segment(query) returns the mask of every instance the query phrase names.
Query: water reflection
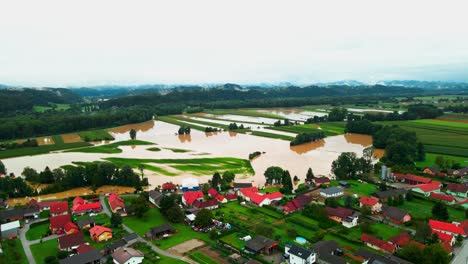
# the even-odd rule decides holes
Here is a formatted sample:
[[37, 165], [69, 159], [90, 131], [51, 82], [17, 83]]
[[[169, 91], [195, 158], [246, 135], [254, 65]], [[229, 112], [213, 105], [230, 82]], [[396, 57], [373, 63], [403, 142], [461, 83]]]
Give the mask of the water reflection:
[[319, 148], [324, 147], [325, 143], [325, 140], [321, 139], [323, 140], [316, 141], [294, 146], [290, 146], [290, 149], [296, 153], [301, 155], [313, 150], [315, 150]]
[[229, 136], [232, 137], [236, 137], [238, 133], [237, 132], [229, 131], [228, 132]]
[[353, 144], [358, 144], [364, 147], [366, 147], [372, 144], [372, 137], [371, 137], [367, 135], [359, 134], [353, 134], [349, 133], [344, 135], [346, 142]]
[[110, 129], [108, 131], [112, 133], [130, 133], [128, 132], [132, 129], [134, 129], [138, 132], [145, 132], [150, 130], [153, 129], [155, 122], [152, 120], [141, 123], [133, 124], [131, 124], [122, 126]]
[[181, 143], [185, 143], [190, 142], [192, 141], [192, 137], [191, 134], [186, 134], [184, 135], [177, 135], [178, 138]]

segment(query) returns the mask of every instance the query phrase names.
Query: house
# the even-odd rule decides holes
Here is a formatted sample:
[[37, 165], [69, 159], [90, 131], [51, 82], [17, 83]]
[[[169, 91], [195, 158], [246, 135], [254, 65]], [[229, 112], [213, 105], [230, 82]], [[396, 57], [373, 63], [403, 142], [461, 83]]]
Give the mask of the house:
[[38, 206], [36, 205], [32, 205], [28, 204], [26, 207], [22, 208], [15, 208], [7, 210], [1, 211], [0, 212], [0, 220], [3, 222], [9, 222], [17, 220], [21, 220], [25, 219], [26, 223], [31, 219], [35, 219], [39, 218], [40, 210]]
[[203, 199], [204, 195], [201, 191], [188, 191], [184, 193], [182, 197], [182, 203], [186, 206], [191, 206], [196, 200], [200, 200]]
[[414, 185], [423, 184], [427, 184], [432, 182], [432, 179], [424, 177], [411, 174], [403, 174], [393, 173], [393, 178], [394, 176], [395, 181], [403, 182], [407, 184]]
[[123, 240], [127, 243], [131, 243], [136, 242], [136, 239], [137, 241], [139, 237], [138, 236], [136, 233], [132, 233], [125, 235], [123, 238]]
[[331, 181], [328, 177], [322, 176], [323, 177], [314, 178], [313, 181], [315, 185], [316, 186], [318, 187], [322, 185], [330, 185]]
[[97, 225], [96, 225], [89, 230], [89, 231], [91, 239], [97, 242], [107, 241], [108, 240], [112, 238], [112, 230], [109, 228]]
[[198, 191], [200, 190], [200, 186], [198, 180], [194, 178], [185, 178], [182, 182], [182, 188], [181, 188], [183, 192], [190, 191]]
[[95, 219], [91, 217], [86, 217], [88, 218], [78, 219], [76, 222], [76, 224], [80, 230], [83, 229], [85, 229], [93, 227], [95, 224]]
[[175, 184], [171, 183], [165, 183], [161, 186], [161, 190], [164, 192], [173, 192], [177, 190], [177, 186]]
[[235, 193], [227, 193], [225, 196], [225, 197], [227, 200], [228, 201], [237, 201], [238, 197], [239, 196]]
[[77, 254], [82, 254], [87, 252], [90, 251], [94, 250], [94, 247], [90, 245], [85, 243], [86, 244], [82, 244], [77, 247], [74, 251], [76, 251]]
[[406, 196], [407, 190], [403, 188], [400, 188], [396, 189], [391, 189], [374, 193], [373, 196], [377, 198], [382, 203], [384, 203], [388, 201], [389, 198], [394, 199], [400, 196], [401, 195], [404, 199]]
[[433, 181], [433, 182], [425, 184], [414, 185], [411, 190], [417, 193], [424, 194], [422, 195], [428, 196], [433, 192], [440, 192], [440, 188], [441, 184], [439, 182]]
[[101, 203], [99, 201], [92, 203], [90, 203], [82, 198], [78, 196], [73, 201], [71, 210], [73, 215], [82, 215], [87, 213], [96, 212], [100, 212], [102, 209]]
[[406, 232], [402, 232], [395, 236], [388, 239], [388, 242], [394, 245], [398, 248], [401, 248], [406, 245], [411, 241], [411, 239], [410, 235]]
[[63, 230], [65, 225], [66, 224], [70, 222], [71, 222], [71, 218], [69, 214], [64, 214], [66, 215], [60, 215], [52, 217], [49, 220], [50, 223], [49, 228], [53, 234], [60, 230]]
[[343, 252], [339, 247], [338, 243], [330, 240], [331, 241], [320, 241], [312, 245], [311, 248], [312, 252], [316, 253], [317, 263], [322, 264], [346, 264], [347, 262], [342, 258]]
[[272, 253], [274, 249], [278, 247], [279, 243], [268, 238], [261, 236], [256, 236], [256, 237], [248, 241], [245, 246], [245, 250], [249, 251], [251, 253], [256, 255], [259, 254], [264, 254], [268, 255]]
[[233, 186], [234, 191], [239, 191], [241, 189], [247, 188], [251, 188], [253, 186], [252, 183], [234, 183]]
[[11, 238], [16, 237], [19, 235], [20, 221], [18, 220], [11, 222], [0, 225], [1, 238]]
[[289, 258], [289, 264], [312, 264], [316, 262], [316, 253], [313, 252], [307, 249], [293, 245], [285, 245], [285, 253]]
[[468, 166], [465, 167], [460, 169], [448, 169], [447, 172], [448, 175], [457, 176], [463, 176], [468, 175]]
[[364, 207], [362, 206], [367, 206], [371, 211], [372, 212], [377, 212], [381, 210], [382, 206], [378, 199], [372, 197], [368, 197], [364, 196], [359, 199], [360, 204], [360, 208]]
[[368, 235], [364, 233], [363, 233], [361, 237], [361, 241], [367, 245], [368, 247], [387, 253], [394, 253], [396, 249], [395, 245], [390, 243]]
[[45, 210], [50, 210], [50, 205], [53, 203], [58, 202], [57, 200], [45, 201], [43, 201], [39, 202], [34, 199], [32, 199], [27, 203], [30, 205], [31, 205], [39, 207], [40, 212], [44, 211]]
[[355, 256], [361, 257], [363, 259], [362, 263], [365, 264], [412, 264], [412, 263], [392, 255], [388, 254], [384, 256], [375, 253], [371, 251], [367, 250], [363, 248], [359, 248], [355, 253]]
[[446, 174], [442, 172], [439, 167], [435, 166], [430, 166], [432, 167], [428, 167], [424, 168], [423, 173], [432, 175], [436, 176], [437, 175], [442, 175]]
[[449, 183], [446, 188], [448, 194], [460, 197], [467, 198], [468, 198], [468, 185], [463, 184]]
[[219, 192], [213, 188], [211, 188], [208, 190], [208, 194], [209, 196], [214, 198], [215, 196], [219, 194]]
[[169, 235], [174, 233], [177, 232], [173, 229], [171, 225], [166, 223], [160, 226], [155, 227], [150, 229], [150, 231], [145, 234], [145, 237], [151, 240], [162, 238], [169, 237]]
[[449, 234], [443, 233], [439, 231], [435, 230], [432, 230], [432, 235], [436, 234], [441, 242], [445, 242], [450, 244], [450, 246], [453, 246], [455, 244], [456, 240], [457, 239], [453, 236]]
[[80, 230], [77, 225], [71, 222], [67, 222], [63, 227], [63, 231], [64, 230], [66, 234], [71, 234], [79, 232]]
[[68, 202], [64, 201], [58, 201], [60, 202], [55, 202], [51, 204], [50, 205], [50, 215], [52, 216], [56, 216], [61, 215], [68, 214]]
[[98, 250], [94, 249], [93, 250], [80, 254], [70, 256], [70, 257], [60, 260], [59, 259], [59, 264], [96, 264], [101, 263], [102, 254], [98, 251]]
[[163, 197], [162, 193], [158, 191], [152, 190], [148, 192], [148, 198], [150, 202], [154, 205], [159, 208], [160, 203]]
[[411, 215], [407, 212], [398, 208], [390, 206], [384, 205], [382, 207], [382, 215], [387, 219], [394, 223], [398, 224], [402, 224], [407, 222], [411, 220]]
[[342, 224], [344, 226], [348, 228], [355, 227], [358, 223], [359, 216], [360, 214], [359, 213], [347, 208], [341, 207], [334, 208], [330, 207], [326, 207], [326, 210], [330, 219]]
[[342, 188], [338, 187], [329, 187], [331, 188], [322, 189], [320, 192], [320, 196], [325, 197], [323, 198], [339, 197], [344, 195], [344, 192]]
[[438, 193], [432, 192], [431, 194], [430, 192], [430, 197], [437, 200], [442, 201], [448, 204], [450, 204], [452, 205], [456, 203], [456, 201], [454, 197], [449, 195], [446, 195]]
[[245, 200], [250, 202], [258, 206], [269, 205], [274, 201], [280, 201], [283, 195], [279, 192], [274, 192], [266, 194], [262, 194], [258, 193], [258, 189], [255, 187], [250, 187], [248, 188], [244, 188], [239, 190], [239, 195], [245, 199]]
[[126, 248], [120, 248], [114, 251], [112, 255], [113, 261], [113, 263], [118, 264], [137, 264], [142, 263], [144, 258], [144, 254], [140, 251], [132, 248], [128, 248], [124, 247]]
[[221, 195], [222, 194], [217, 194], [215, 197], [216, 200], [220, 203], [227, 203], [228, 201], [225, 196]]
[[62, 251], [69, 251], [69, 252], [75, 249], [80, 245], [85, 243], [84, 235], [80, 232], [77, 233], [75, 233], [68, 235], [62, 236], [58, 238], [58, 249]]
[[111, 254], [117, 249], [125, 246], [128, 243], [123, 239], [119, 239], [121, 240], [118, 240], [106, 245], [104, 248], [104, 254], [108, 255]]
[[299, 195], [291, 201], [287, 203], [283, 206], [283, 210], [286, 214], [289, 213], [299, 210], [301, 210], [308, 204], [312, 201], [312, 197], [302, 194]]
[[432, 230], [434, 230], [447, 234], [454, 236], [460, 235], [464, 237], [467, 237], [467, 233], [464, 229], [460, 224], [450, 223], [431, 219], [429, 221], [429, 226], [430, 226]]
[[122, 212], [125, 208], [125, 204], [123, 199], [117, 194], [113, 193], [111, 193], [108, 197], [108, 201], [110, 208], [113, 213], [117, 213], [118, 211]]
[[219, 208], [219, 203], [216, 199], [212, 199], [212, 200], [203, 201], [201, 200], [197, 200], [194, 202], [193, 203], [193, 207], [197, 209], [204, 209], [213, 210]]

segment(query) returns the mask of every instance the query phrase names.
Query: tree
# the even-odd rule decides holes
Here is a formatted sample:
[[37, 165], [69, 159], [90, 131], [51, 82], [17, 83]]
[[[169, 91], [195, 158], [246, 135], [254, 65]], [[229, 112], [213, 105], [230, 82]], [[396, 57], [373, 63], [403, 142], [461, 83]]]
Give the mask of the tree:
[[5, 174], [6, 176], [7, 172], [7, 171], [3, 162], [0, 160], [0, 174]]
[[136, 130], [132, 128], [129, 133], [130, 134], [130, 138], [133, 140], [137, 139], [136, 138], [136, 134], [137, 134]]
[[417, 147], [417, 160], [420, 161], [424, 161], [425, 159], [425, 152], [426, 154], [424, 146], [421, 142], [418, 142]]
[[293, 186], [290, 174], [289, 175], [289, 170], [288, 172], [287, 170], [283, 172], [282, 183], [283, 185], [281, 189], [279, 190], [284, 194], [291, 194], [293, 189]]
[[371, 234], [374, 233], [374, 229], [373, 231], [371, 223], [367, 220], [364, 221], [364, 222], [359, 225], [362, 232], [367, 234]]
[[294, 182], [298, 182], [299, 180], [298, 176], [296, 174], [293, 179]]
[[142, 218], [149, 209], [149, 202], [145, 196], [143, 195], [139, 195], [138, 197], [132, 200], [131, 204], [135, 212], [135, 214], [138, 218]]
[[122, 219], [121, 215], [116, 213], [112, 213], [110, 221], [111, 225], [111, 226], [115, 228], [120, 226], [122, 223]]
[[70, 254], [66, 251], [59, 251], [57, 254], [57, 259], [59, 259], [59, 260], [67, 258], [69, 255]]
[[22, 176], [24, 176], [27, 181], [34, 182], [38, 183], [39, 181], [39, 173], [35, 170], [29, 167], [26, 167], [23, 169]]
[[313, 180], [315, 177], [311, 168], [309, 166], [309, 168], [306, 175], [306, 179], [309, 180]]
[[408, 193], [407, 191], [406, 198], [407, 201], [412, 201], [414, 197], [413, 193], [410, 191]]
[[166, 214], [167, 210], [171, 208], [175, 205], [176, 205], [176, 196], [174, 195], [163, 195], [160, 202], [160, 211], [164, 214]]
[[44, 258], [44, 263], [49, 264], [58, 264], [59, 262], [56, 256], [48, 256]]
[[168, 220], [173, 223], [180, 223], [184, 221], [184, 214], [182, 210], [178, 205], [174, 205], [166, 211], [166, 214], [165, 214]]
[[142, 181], [144, 177], [144, 171], [145, 167], [144, 164], [140, 164], [139, 163], [138, 168], [140, 170]]
[[340, 155], [332, 164], [332, 171], [336, 176], [339, 179], [347, 179], [354, 178], [356, 174], [356, 154], [352, 152], [344, 152], [340, 154]]
[[372, 212], [371, 208], [369, 206], [365, 205], [361, 207], [360, 210], [361, 214], [366, 216], [371, 214]]
[[422, 243], [424, 243], [430, 239], [432, 232], [432, 230], [430, 226], [426, 223], [420, 223], [416, 228], [416, 232], [415, 236], [416, 240]]
[[440, 202], [439, 202], [435, 204], [432, 209], [432, 214], [433, 218], [440, 220], [447, 220], [449, 219], [449, 215], [448, 210], [446, 205]]
[[215, 172], [212, 177], [211, 183], [211, 187], [217, 190], [219, 190], [219, 186], [221, 183], [221, 175], [217, 172]]
[[205, 227], [209, 227], [213, 225], [213, 216], [211, 210], [205, 209], [201, 209], [198, 213], [195, 219], [194, 224], [197, 226]]
[[265, 171], [264, 175], [266, 178], [266, 184], [281, 184], [282, 182], [281, 183], [283, 176], [284, 172], [282, 168], [275, 166], [271, 166]]
[[229, 189], [230, 187], [231, 182], [233, 182], [235, 178], [235, 174], [234, 173], [229, 171], [225, 171], [222, 176], [221, 184], [221, 188], [224, 190]]
[[438, 155], [437, 157], [436, 155], [435, 162], [435, 163], [439, 168], [443, 169], [445, 166], [445, 161], [444, 156]]
[[54, 179], [53, 174], [49, 167], [47, 166], [44, 171], [42, 171], [39, 175], [39, 182], [47, 184], [55, 182], [54, 181]]
[[332, 198], [326, 198], [325, 201], [325, 205], [335, 208], [337, 208], [339, 205], [338, 201], [336, 200], [338, 199]]
[[353, 198], [350, 196], [346, 196], [344, 199], [344, 206], [347, 208], [352, 208], [353, 206]]

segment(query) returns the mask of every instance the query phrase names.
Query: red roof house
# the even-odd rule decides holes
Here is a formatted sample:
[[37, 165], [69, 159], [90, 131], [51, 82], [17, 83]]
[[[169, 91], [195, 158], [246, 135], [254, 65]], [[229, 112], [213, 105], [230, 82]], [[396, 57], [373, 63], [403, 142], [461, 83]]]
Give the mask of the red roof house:
[[460, 235], [464, 237], [468, 236], [466, 232], [461, 225], [446, 222], [435, 220], [430, 219], [429, 222], [429, 226], [430, 226], [432, 230], [434, 230], [454, 236]]
[[59, 250], [71, 251], [74, 249], [78, 248], [79, 246], [80, 245], [85, 243], [84, 235], [80, 232], [76, 233], [75, 233], [64, 236], [58, 238]]
[[240, 189], [239, 194], [240, 195], [245, 199], [259, 206], [268, 205], [273, 201], [276, 201], [281, 200], [282, 196], [283, 195], [279, 192], [275, 192], [267, 194], [262, 194], [258, 193], [258, 189], [255, 187], [247, 187], [249, 188], [244, 188]]
[[431, 183], [432, 181], [432, 179], [424, 177], [411, 174], [402, 174], [394, 173], [393, 175], [395, 179], [396, 180], [407, 183], [412, 185], [423, 184]]
[[68, 214], [68, 202], [64, 201], [58, 201], [60, 202], [55, 202], [51, 204], [50, 205], [50, 214], [51, 216], [55, 216], [59, 215]]
[[54, 233], [59, 230], [63, 230], [66, 223], [71, 222], [71, 218], [69, 214], [64, 214], [66, 215], [60, 215], [52, 217], [49, 220], [50, 224], [50, 228], [53, 233]]
[[106, 241], [112, 238], [112, 230], [109, 228], [103, 226], [95, 225], [96, 226], [92, 227], [89, 231], [91, 239], [98, 242], [102, 241]]
[[177, 189], [176, 185], [172, 183], [164, 183], [161, 188], [164, 191], [173, 191]]
[[90, 245], [85, 243], [80, 245], [75, 249], [78, 255], [79, 254], [85, 253], [94, 249], [95, 248]]
[[212, 197], [214, 197], [219, 194], [218, 191], [213, 188], [210, 188], [208, 191], [208, 195]]
[[287, 203], [283, 206], [283, 209], [285, 213], [290, 213], [298, 210], [302, 210], [303, 209], [305, 205], [309, 204], [312, 200], [312, 197], [302, 194], [301, 194], [291, 201]]
[[210, 210], [215, 209], [219, 207], [219, 203], [216, 199], [212, 199], [212, 200], [203, 201], [201, 200], [197, 200], [193, 202], [193, 207], [199, 209], [208, 209]]
[[331, 182], [329, 178], [324, 176], [316, 178], [312, 179], [317, 187], [322, 185], [323, 184], [329, 185]]
[[454, 197], [449, 195], [446, 195], [438, 193], [432, 192], [431, 194], [430, 192], [430, 197], [435, 199], [443, 201], [450, 204], [454, 204], [456, 201]]
[[366, 206], [370, 208], [372, 212], [379, 211], [382, 207], [382, 205], [377, 198], [369, 197], [364, 196], [359, 199], [360, 205], [360, 207]]
[[395, 245], [384, 241], [374, 237], [368, 235], [364, 233], [363, 233], [361, 237], [361, 241], [362, 241], [368, 246], [374, 249], [382, 251], [388, 253], [394, 253], [396, 248], [396, 246]]
[[111, 193], [108, 198], [108, 201], [112, 212], [117, 212], [118, 210], [122, 210], [125, 208], [125, 204], [123, 199], [117, 194], [113, 193]]
[[88, 202], [79, 196], [77, 196], [77, 198], [76, 196], [72, 202], [73, 206], [79, 205], [80, 204], [84, 204]]
[[440, 192], [440, 182], [433, 181], [433, 182], [425, 184], [420, 184], [412, 186], [412, 191], [423, 194], [423, 195], [428, 196], [433, 192]]
[[449, 242], [449, 243], [451, 246], [454, 245], [455, 241], [455, 237], [449, 234], [443, 233], [439, 231], [435, 230], [432, 230], [432, 233], [433, 235], [436, 234], [441, 242]]
[[227, 203], [227, 199], [222, 195], [221, 194], [217, 194], [215, 197], [216, 200], [221, 203]]
[[64, 230], [66, 234], [70, 234], [74, 233], [79, 232], [79, 230], [78, 226], [71, 222], [68, 222], [64, 224], [63, 229]]
[[79, 204], [77, 205], [72, 207], [72, 214], [76, 215], [80, 215], [91, 212], [98, 212], [102, 210], [102, 207], [100, 202], [93, 202], [95, 203], [91, 203]]
[[238, 196], [237, 194], [233, 193], [229, 193], [225, 195], [225, 198], [229, 201], [233, 201], [237, 200]]
[[182, 199], [182, 203], [187, 206], [188, 206], [192, 205], [195, 201], [199, 199], [203, 199], [204, 195], [201, 191], [188, 191], [184, 193]]
[[411, 240], [411, 239], [410, 235], [406, 232], [403, 232], [391, 238], [387, 241], [399, 247], [402, 247], [409, 243]]

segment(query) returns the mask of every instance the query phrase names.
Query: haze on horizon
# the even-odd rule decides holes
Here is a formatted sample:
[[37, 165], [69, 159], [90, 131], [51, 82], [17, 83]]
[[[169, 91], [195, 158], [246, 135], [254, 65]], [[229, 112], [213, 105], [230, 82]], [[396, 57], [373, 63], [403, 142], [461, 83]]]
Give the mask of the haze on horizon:
[[154, 83], [172, 84], [193, 83], [264, 83], [289, 82], [301, 84], [352, 79], [371, 83], [380, 80], [410, 79], [419, 80], [468, 81], [468, 21], [466, 1], [377, 1], [373, 0], [355, 1], [300, 1], [244, 0], [230, 1], [208, 0], [186, 1], [78, 1], [74, 2], [45, 0], [41, 1], [7, 1], [0, 3], [0, 83], [27, 86], [78, 86], [111, 84], [126, 85]]

